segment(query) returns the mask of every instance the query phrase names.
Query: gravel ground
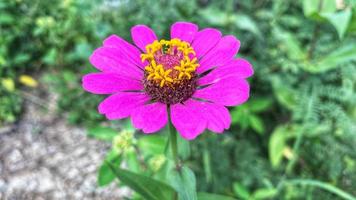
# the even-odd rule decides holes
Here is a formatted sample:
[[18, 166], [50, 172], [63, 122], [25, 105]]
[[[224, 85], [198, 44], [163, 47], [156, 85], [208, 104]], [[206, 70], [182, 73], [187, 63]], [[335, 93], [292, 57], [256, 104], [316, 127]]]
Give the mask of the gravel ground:
[[110, 145], [93, 139], [86, 138], [84, 129], [73, 127], [67, 124], [65, 119], [57, 118], [50, 114], [55, 108], [55, 97], [51, 97], [47, 102], [52, 102], [52, 105], [45, 105], [48, 109], [44, 112], [42, 106], [37, 102], [42, 102], [39, 97], [32, 94], [27, 94], [27, 99], [25, 103], [25, 112], [19, 122], [12, 127], [6, 127], [0, 128], [0, 199], [10, 200], [46, 199], [44, 200], [59, 199], [123, 199], [123, 197], [129, 195], [129, 191], [125, 188], [117, 188], [114, 183], [108, 187], [102, 188], [98, 188], [96, 184], [96, 171], [103, 158], [106, 151]]

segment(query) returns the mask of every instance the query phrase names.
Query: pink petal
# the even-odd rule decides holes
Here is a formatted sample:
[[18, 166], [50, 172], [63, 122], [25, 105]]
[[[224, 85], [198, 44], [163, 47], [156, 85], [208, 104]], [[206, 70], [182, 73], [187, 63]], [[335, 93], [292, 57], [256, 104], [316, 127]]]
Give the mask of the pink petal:
[[250, 91], [249, 85], [247, 81], [234, 76], [230, 76], [220, 80], [216, 78], [215, 83], [205, 88], [196, 90], [193, 96], [199, 98], [211, 101], [215, 103], [227, 106], [233, 106], [241, 104], [245, 102], [249, 97], [249, 89]]
[[216, 46], [212, 49], [202, 58], [200, 62], [199, 61], [200, 65], [197, 69], [197, 73], [201, 73], [209, 69], [214, 67], [221, 66], [232, 60], [237, 53], [240, 46], [240, 42], [233, 36], [232, 35], [228, 35], [223, 37]]
[[151, 29], [145, 25], [135, 25], [131, 30], [131, 36], [136, 46], [138, 46], [142, 51], [146, 52], [146, 51], [145, 47], [149, 44], [153, 43], [157, 38], [153, 30]]
[[207, 28], [200, 31], [196, 34], [192, 43], [192, 46], [195, 51], [198, 58], [202, 58], [207, 52], [215, 46], [216, 46], [219, 41], [221, 38], [221, 32], [215, 29], [211, 28]]
[[171, 27], [171, 39], [176, 38], [177, 38], [190, 43], [193, 39], [198, 30], [198, 26], [195, 24], [187, 22], [175, 22]]
[[121, 91], [134, 90], [139, 90], [143, 89], [143, 84], [138, 81], [118, 74], [112, 73], [92, 73], [85, 75], [82, 79], [82, 85], [85, 90], [92, 93], [97, 94], [110, 94]]
[[142, 68], [145, 66], [142, 62], [140, 58], [140, 56], [141, 52], [133, 45], [129, 43], [120, 37], [116, 35], [112, 35], [105, 39], [103, 43], [104, 47], [109, 47], [117, 49], [117, 51], [121, 54], [122, 54], [131, 62], [136, 65], [141, 67]]
[[211, 72], [205, 76], [198, 80], [198, 84], [201, 85], [208, 84], [216, 82], [221, 79], [231, 76], [237, 77], [241, 79], [246, 78], [247, 78], [253, 75], [253, 69], [251, 65], [247, 60], [243, 59], [235, 59], [237, 60], [233, 60], [226, 64], [220, 67], [218, 67]]
[[132, 114], [136, 108], [143, 105], [151, 98], [144, 93], [122, 92], [120, 92], [110, 96], [100, 103], [98, 107], [99, 113], [103, 114], [107, 115], [106, 116], [109, 120], [120, 119], [128, 117]]
[[224, 129], [228, 129], [230, 126], [231, 122], [231, 118], [228, 109], [224, 106], [216, 104], [205, 102], [203, 102], [204, 106], [203, 110], [204, 110], [206, 121], [207, 119], [208, 126], [207, 128], [213, 132], [218, 133], [223, 133]]
[[137, 129], [141, 129], [145, 133], [151, 133], [159, 131], [159, 130], [165, 126], [168, 120], [167, 110], [166, 105], [158, 102], [156, 103], [155, 103], [143, 105], [135, 109], [131, 116], [132, 122], [135, 128]]
[[94, 65], [99, 70], [104, 72], [117, 73], [121, 75], [141, 80], [143, 76], [143, 71], [140, 69], [135, 65], [127, 61], [127, 57], [124, 55], [119, 53], [121, 52], [116, 49], [117, 48], [106, 47], [103, 47], [96, 49], [90, 57], [89, 59], [93, 66]]
[[194, 100], [190, 99], [182, 104], [179, 103], [171, 106], [171, 119], [173, 124], [182, 137], [188, 140], [190, 140], [195, 139], [198, 135], [202, 133], [207, 126], [207, 123], [204, 116], [205, 115], [202, 110], [203, 106], [202, 106], [201, 102]]

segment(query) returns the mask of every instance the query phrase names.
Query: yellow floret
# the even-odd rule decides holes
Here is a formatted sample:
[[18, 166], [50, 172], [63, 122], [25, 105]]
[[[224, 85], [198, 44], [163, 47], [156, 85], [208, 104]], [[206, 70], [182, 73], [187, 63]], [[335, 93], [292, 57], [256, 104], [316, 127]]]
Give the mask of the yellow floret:
[[[189, 56], [196, 55], [194, 50], [189, 43], [180, 40], [176, 38], [168, 41], [166, 40], [162, 40], [158, 41], [156, 40], [152, 43], [146, 46], [146, 53], [141, 54], [141, 58], [142, 62], [147, 61], [150, 63], [144, 68], [147, 74], [147, 80], [155, 80], [162, 88], [166, 84], [176, 83], [182, 81], [180, 80], [188, 79], [188, 80], [192, 78], [192, 74], [196, 69], [199, 65], [197, 62], [197, 58], [195, 57], [191, 60]], [[168, 47], [161, 53], [171, 53], [174, 48], [183, 53], [184, 57], [181, 61], [179, 66], [176, 66], [172, 69], [165, 69], [161, 64], [157, 65], [156, 61], [154, 56], [157, 51], [163, 51], [163, 47]], [[178, 71], [178, 77], [172, 77], [173, 70]]]

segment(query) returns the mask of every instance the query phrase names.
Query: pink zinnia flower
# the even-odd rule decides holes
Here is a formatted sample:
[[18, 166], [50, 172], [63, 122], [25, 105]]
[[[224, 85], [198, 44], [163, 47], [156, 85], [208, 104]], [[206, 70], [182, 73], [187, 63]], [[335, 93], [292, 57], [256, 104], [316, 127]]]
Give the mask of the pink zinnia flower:
[[222, 36], [221, 32], [212, 28], [206, 28], [199, 31], [196, 24], [185, 22], [177, 22], [171, 26], [171, 40], [158, 40], [153, 30], [144, 25], [136, 25], [131, 30], [132, 39], [136, 47], [114, 34], [103, 41], [103, 46], [95, 50], [89, 61], [101, 72], [88, 74], [83, 77], [83, 89], [95, 94], [107, 94], [111, 95], [99, 104], [99, 112], [111, 120], [121, 119], [130, 117], [135, 128], [140, 129], [145, 133], [153, 133], [163, 128], [168, 123], [168, 109], [170, 113], [170, 118], [174, 126], [183, 138], [190, 140], [195, 138], [206, 129], [219, 133], [230, 127], [231, 119], [228, 109], [224, 106], [234, 106], [244, 103], [249, 97], [249, 84], [245, 79], [253, 74], [253, 69], [249, 62], [240, 58], [235, 58], [241, 43], [232, 35]]

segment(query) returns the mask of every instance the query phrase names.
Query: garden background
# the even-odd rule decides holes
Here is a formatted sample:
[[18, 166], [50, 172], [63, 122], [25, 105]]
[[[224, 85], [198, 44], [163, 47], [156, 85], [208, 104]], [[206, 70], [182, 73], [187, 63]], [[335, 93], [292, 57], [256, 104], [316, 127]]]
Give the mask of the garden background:
[[[250, 100], [244, 105], [230, 108], [233, 124], [222, 136], [206, 132], [190, 143], [179, 140], [180, 155], [194, 172], [197, 180], [192, 180], [198, 191], [220, 194], [239, 199], [353, 199], [356, 193], [356, 3], [352, 0], [195, 0], [136, 0], [91, 0], [0, 0], [0, 199], [33, 199], [39, 197], [47, 199], [110, 199], [115, 198], [142, 199], [139, 195], [123, 188], [124, 183], [117, 181], [107, 165], [101, 165], [103, 160], [110, 160], [112, 152], [119, 151], [123, 154], [120, 160], [130, 171], [144, 173], [157, 179], [163, 176], [167, 158], [164, 152], [167, 130], [152, 136], [146, 136], [137, 132], [133, 136], [129, 121], [107, 121], [97, 111], [97, 104], [105, 97], [87, 94], [81, 87], [81, 77], [86, 73], [95, 71], [88, 61], [90, 55], [108, 35], [116, 34], [130, 41], [130, 28], [137, 24], [147, 24], [161, 37], [168, 38], [170, 25], [177, 21], [191, 21], [202, 27], [217, 27], [224, 34], [233, 34], [242, 42], [238, 57], [244, 57], [252, 63], [255, 73], [249, 80], [251, 87]], [[30, 187], [31, 180], [42, 175], [49, 178]], [[63, 152], [58, 161], [53, 161], [59, 150]], [[62, 189], [57, 185], [59, 180], [64, 180]], [[25, 179], [21, 175], [25, 169], [28, 173]], [[79, 167], [68, 163], [83, 163]], [[76, 172], [69, 173], [75, 167]], [[49, 170], [61, 166], [56, 170]]]

